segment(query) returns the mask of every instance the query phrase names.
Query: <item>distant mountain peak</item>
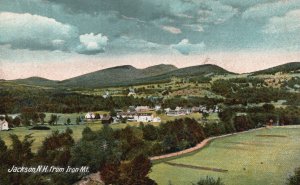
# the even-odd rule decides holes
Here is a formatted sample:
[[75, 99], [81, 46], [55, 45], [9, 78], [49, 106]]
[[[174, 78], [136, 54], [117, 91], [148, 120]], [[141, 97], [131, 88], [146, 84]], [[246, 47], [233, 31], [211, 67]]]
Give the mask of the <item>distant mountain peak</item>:
[[291, 63], [287, 63], [276, 66], [262, 70], [256, 71], [251, 73], [254, 75], [265, 74], [274, 74], [278, 72], [284, 72], [286, 73], [294, 71], [300, 70], [300, 62], [289, 62]]
[[136, 69], [136, 68], [130, 65], [124, 65], [120, 66], [117, 66], [109, 68], [105, 68], [108, 69]]

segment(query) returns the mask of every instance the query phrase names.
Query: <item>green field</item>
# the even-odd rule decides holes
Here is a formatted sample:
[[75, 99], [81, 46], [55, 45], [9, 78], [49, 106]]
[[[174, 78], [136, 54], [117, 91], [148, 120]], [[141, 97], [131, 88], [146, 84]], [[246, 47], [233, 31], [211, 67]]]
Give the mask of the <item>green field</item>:
[[[293, 169], [300, 166], [300, 127], [295, 127], [274, 128], [258, 130], [252, 132], [239, 134], [215, 140], [206, 147], [201, 150], [175, 158], [157, 162], [152, 168], [151, 178], [155, 180], [160, 185], [166, 185], [170, 182], [174, 185], [189, 185], [196, 182], [201, 178], [205, 178], [207, 176], [220, 177], [226, 185], [283, 185], [289, 175], [293, 173]], [[229, 171], [223, 172], [202, 169], [206, 167]]]

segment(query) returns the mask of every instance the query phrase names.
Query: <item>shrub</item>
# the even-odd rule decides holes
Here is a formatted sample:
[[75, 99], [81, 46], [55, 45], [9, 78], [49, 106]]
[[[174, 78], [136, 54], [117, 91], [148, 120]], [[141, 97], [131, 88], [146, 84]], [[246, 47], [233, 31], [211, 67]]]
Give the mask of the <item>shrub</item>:
[[35, 126], [29, 129], [30, 130], [50, 130], [50, 128], [46, 126]]
[[192, 185], [224, 185], [224, 184], [221, 180], [220, 178], [215, 179], [211, 177], [207, 176], [205, 179], [201, 179], [195, 184]]

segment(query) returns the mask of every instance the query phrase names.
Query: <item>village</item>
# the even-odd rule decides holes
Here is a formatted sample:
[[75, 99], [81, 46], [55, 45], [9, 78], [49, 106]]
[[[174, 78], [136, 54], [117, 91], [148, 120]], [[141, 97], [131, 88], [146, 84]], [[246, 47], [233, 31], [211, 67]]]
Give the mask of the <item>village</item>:
[[163, 109], [160, 105], [156, 105], [155, 107], [143, 106], [130, 106], [125, 110], [115, 109], [115, 115], [104, 114], [100, 114], [96, 112], [89, 112], [84, 116], [84, 120], [88, 122], [96, 120], [101, 120], [102, 124], [120, 123], [133, 122], [141, 122], [145, 123], [150, 122], [155, 123], [159, 123], [163, 121], [159, 116], [159, 115], [164, 114], [170, 117], [185, 116], [189, 115], [193, 113], [199, 113], [203, 114], [208, 115], [212, 113], [217, 113], [221, 112], [221, 110], [217, 105], [212, 108], [206, 108], [208, 107], [202, 105], [198, 106], [184, 108], [184, 107], [177, 106], [175, 109], [167, 108]]
[[[164, 109], [161, 105], [157, 105], [153, 107], [147, 106], [130, 106], [126, 108], [122, 109], [115, 109], [111, 112], [105, 111], [90, 111], [86, 113], [82, 113], [74, 114], [74, 116], [70, 116], [69, 114], [41, 113], [47, 115], [44, 122], [51, 125], [51, 116], [56, 116], [54, 122], [59, 125], [71, 125], [75, 122], [80, 125], [83, 125], [91, 123], [114, 124], [139, 123], [155, 123], [159, 124], [166, 121], [171, 120], [182, 117], [190, 117], [194, 118], [196, 114], [199, 117], [205, 118], [212, 114], [221, 112], [220, 106], [216, 105], [210, 108], [204, 105], [195, 106], [191, 107], [182, 107], [178, 106], [172, 109], [168, 107]], [[16, 126], [10, 126], [13, 120], [21, 120], [22, 114], [11, 114], [9, 115], [0, 115], [0, 131], [7, 131], [12, 129]], [[30, 125], [37, 125], [32, 120]], [[70, 122], [67, 120], [72, 120]]]

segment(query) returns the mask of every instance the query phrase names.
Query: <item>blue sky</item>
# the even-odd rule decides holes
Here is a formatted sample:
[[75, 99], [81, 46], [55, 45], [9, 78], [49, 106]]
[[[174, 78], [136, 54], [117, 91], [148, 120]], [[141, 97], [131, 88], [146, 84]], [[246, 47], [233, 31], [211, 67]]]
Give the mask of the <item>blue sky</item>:
[[[177, 57], [175, 63], [178, 67], [201, 64], [207, 58], [213, 58], [212, 62], [239, 72], [246, 72], [261, 67], [260, 63], [265, 62], [268, 56], [273, 60], [277, 56], [276, 64], [300, 60], [300, 0], [183, 0], [46, 0], [0, 0], [0, 67], [0, 77], [8, 79], [25, 77], [37, 75], [55, 79], [63, 79], [106, 67], [125, 64], [134, 64], [138, 67], [145, 67], [153, 64], [164, 63], [172, 63], [171, 58]], [[52, 75], [41, 67], [51, 66], [64, 75]], [[62, 68], [65, 64], [81, 67], [73, 72]], [[20, 66], [24, 67], [28, 70], [12, 74], [11, 69]], [[238, 69], [243, 63], [252, 64], [248, 69]], [[238, 60], [233, 57], [241, 53], [245, 56], [243, 61]], [[278, 59], [278, 53], [285, 56], [285, 60]], [[133, 57], [135, 62], [128, 61]], [[149, 59], [143, 61], [143, 57]], [[267, 65], [272, 66], [271, 61]], [[219, 57], [221, 52], [223, 57]], [[227, 61], [231, 61], [230, 66]]]

